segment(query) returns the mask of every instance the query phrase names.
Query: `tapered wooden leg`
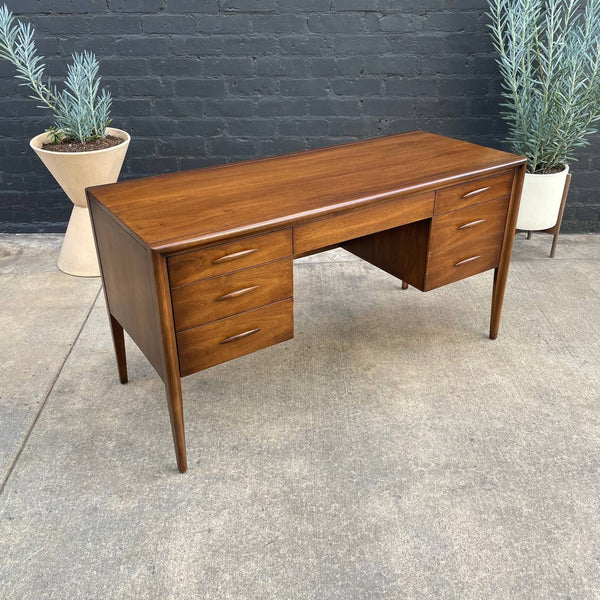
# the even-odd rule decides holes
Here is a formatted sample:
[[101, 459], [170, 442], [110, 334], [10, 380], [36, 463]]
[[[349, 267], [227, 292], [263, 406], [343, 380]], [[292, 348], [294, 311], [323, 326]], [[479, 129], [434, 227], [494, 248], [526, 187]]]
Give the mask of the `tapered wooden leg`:
[[402, 289], [404, 290], [408, 289], [409, 285], [407, 282], [403, 281], [402, 282]]
[[503, 302], [509, 268], [510, 260], [514, 238], [521, 193], [525, 175], [526, 165], [521, 165], [516, 171], [511, 193], [511, 197], [503, 244], [500, 256], [499, 266], [494, 271], [493, 288], [489, 337], [492, 339], [497, 339]]
[[111, 328], [112, 336], [117, 362], [119, 377], [121, 383], [124, 384], [128, 382], [126, 355], [124, 339], [124, 333], [123, 328], [117, 320], [111, 315], [109, 315]]
[[184, 473], [187, 469], [187, 460], [186, 453], [182, 395], [181, 383], [180, 378], [178, 373], [172, 373], [167, 376], [165, 384], [167, 399], [169, 413], [178, 469], [180, 473]]
[[529, 240], [531, 239], [532, 235], [532, 231], [527, 231], [527, 234], [526, 239]]
[[182, 394], [180, 375], [172, 308], [166, 259], [163, 255], [152, 252], [151, 256], [154, 266], [154, 271], [157, 288], [157, 296], [163, 345], [163, 362], [161, 375], [165, 385], [167, 401], [178, 469], [183, 474], [187, 469]]
[[492, 299], [491, 318], [489, 339], [497, 339], [500, 321], [503, 301], [508, 271], [507, 267], [501, 274], [499, 267], [494, 270], [493, 294]]

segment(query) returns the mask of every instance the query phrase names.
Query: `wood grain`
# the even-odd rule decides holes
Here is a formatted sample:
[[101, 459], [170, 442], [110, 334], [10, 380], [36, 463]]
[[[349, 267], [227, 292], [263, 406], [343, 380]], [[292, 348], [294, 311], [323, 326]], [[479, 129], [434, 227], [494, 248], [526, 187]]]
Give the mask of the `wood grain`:
[[182, 377], [195, 372], [287, 340], [292, 338], [294, 333], [293, 312], [293, 299], [288, 299], [270, 305], [242, 313], [235, 316], [181, 332], [177, 334], [180, 370]]
[[503, 236], [503, 232], [497, 234], [448, 248], [429, 257], [426, 275], [425, 291], [431, 290], [441, 286], [485, 271], [498, 266], [500, 258]]
[[467, 208], [436, 216], [432, 220], [432, 229], [430, 245], [430, 252], [433, 253], [444, 250], [455, 245], [468, 242], [476, 239], [489, 236], [503, 231], [505, 226], [510, 198], [506, 197], [478, 204]]
[[425, 275], [427, 264], [431, 219], [426, 219], [400, 227], [386, 230], [347, 242], [342, 246], [347, 250], [386, 272], [421, 290], [425, 290]]
[[185, 441], [182, 389], [178, 369], [178, 356], [169, 286], [166, 258], [158, 253], [152, 253], [153, 275], [152, 279], [156, 293], [155, 313], [161, 329], [161, 346], [165, 389], [178, 470], [182, 473], [187, 470], [187, 457]]
[[483, 178], [474, 179], [449, 187], [442, 189], [436, 191], [434, 215], [441, 214], [494, 199], [509, 196], [511, 192], [514, 174], [513, 170], [507, 172]]
[[230, 272], [292, 255], [292, 235], [291, 228], [263, 235], [245, 238], [199, 250], [169, 257], [168, 261], [171, 286], [176, 287], [218, 275]]
[[290, 226], [319, 216], [362, 206], [404, 193], [430, 190], [450, 185], [463, 178], [476, 176], [523, 163], [525, 159], [512, 154], [424, 132], [412, 132], [306, 152], [118, 183], [90, 188], [89, 193], [96, 198], [141, 240], [154, 249], [167, 252], [207, 245], [221, 240]]
[[293, 267], [291, 258], [287, 258], [232, 273], [212, 278], [193, 284], [173, 289], [171, 293], [176, 330], [180, 331], [194, 327], [293, 296]]
[[96, 242], [99, 254], [103, 282], [109, 314], [125, 329], [160, 375], [164, 376], [163, 365], [161, 334], [156, 315], [155, 304], [156, 289], [153, 284], [153, 268], [150, 250], [135, 239], [95, 201], [91, 200], [89, 204], [92, 216]]
[[395, 227], [411, 222], [428, 218], [432, 214], [434, 193], [428, 192], [422, 194], [410, 195], [387, 201], [363, 208], [349, 211], [322, 219], [302, 224], [294, 228], [294, 254], [301, 255], [315, 249], [371, 234], [378, 231]]
[[511, 198], [502, 247], [499, 265], [494, 275], [494, 279], [490, 325], [490, 331], [489, 338], [496, 339], [498, 334], [503, 302], [507, 279], [518, 214], [526, 168], [524, 164], [516, 170], [511, 192]]

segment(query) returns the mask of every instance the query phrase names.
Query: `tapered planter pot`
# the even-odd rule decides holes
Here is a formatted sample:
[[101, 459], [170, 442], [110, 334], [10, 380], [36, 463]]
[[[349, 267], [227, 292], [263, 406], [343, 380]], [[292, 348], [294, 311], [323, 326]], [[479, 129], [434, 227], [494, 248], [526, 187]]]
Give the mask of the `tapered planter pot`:
[[530, 231], [542, 231], [552, 228], [557, 224], [569, 169], [566, 165], [563, 170], [557, 173], [547, 174], [526, 174], [523, 186], [516, 229]]
[[74, 205], [63, 243], [58, 261], [59, 269], [68, 274], [79, 276], [92, 277], [100, 275], [85, 192], [86, 188], [91, 186], [112, 183], [117, 181], [130, 141], [129, 134], [119, 129], [107, 128], [107, 133], [125, 140], [121, 144], [108, 148], [86, 152], [56, 152], [44, 150], [42, 146], [50, 141], [47, 133], [41, 134], [31, 140], [30, 145], [70, 199]]

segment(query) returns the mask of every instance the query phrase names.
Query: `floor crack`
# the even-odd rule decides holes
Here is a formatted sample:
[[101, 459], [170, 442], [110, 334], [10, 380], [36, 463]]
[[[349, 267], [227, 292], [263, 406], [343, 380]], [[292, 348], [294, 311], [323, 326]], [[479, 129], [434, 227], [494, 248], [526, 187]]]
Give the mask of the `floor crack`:
[[4, 477], [0, 485], [0, 496], [2, 495], [8, 482], [23, 451], [47, 401], [53, 390], [76, 344], [79, 339], [84, 328], [88, 321], [94, 307], [102, 290], [100, 286], [93, 300], [80, 328], [65, 357], [60, 366], [36, 412], [25, 434], [21, 439], [20, 445], [12, 460], [6, 469]]

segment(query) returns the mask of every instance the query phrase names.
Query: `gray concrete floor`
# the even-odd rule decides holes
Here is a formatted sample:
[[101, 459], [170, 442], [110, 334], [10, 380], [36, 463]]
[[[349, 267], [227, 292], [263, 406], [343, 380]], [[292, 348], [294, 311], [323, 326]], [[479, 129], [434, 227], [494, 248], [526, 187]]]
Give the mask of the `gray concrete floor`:
[[550, 237], [517, 238], [499, 340], [486, 339], [492, 275], [487, 273], [426, 294], [400, 290], [399, 282], [340, 250], [295, 263], [296, 339], [183, 380], [190, 470], [183, 476], [176, 472], [162, 384], [136, 347], [128, 340], [130, 384], [119, 385], [99, 280], [68, 277], [55, 269], [61, 236], [0, 236], [0, 354], [0, 599], [79, 598], [209, 599], [600, 598], [600, 236], [562, 236], [555, 260], [547, 259]]

